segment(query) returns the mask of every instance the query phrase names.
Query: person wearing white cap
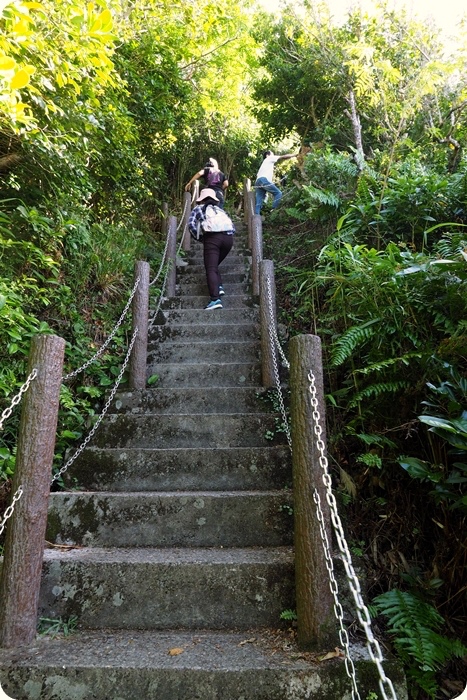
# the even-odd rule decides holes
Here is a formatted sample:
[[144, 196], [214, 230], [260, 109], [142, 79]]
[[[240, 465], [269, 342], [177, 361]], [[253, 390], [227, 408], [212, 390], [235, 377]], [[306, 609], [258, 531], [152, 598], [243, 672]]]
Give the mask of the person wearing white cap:
[[[191, 234], [196, 237], [199, 230], [203, 231], [202, 237], [204, 253], [204, 263], [208, 288], [210, 296], [210, 301], [204, 309], [211, 310], [223, 308], [221, 297], [225, 294], [219, 269], [219, 265], [225, 258], [232, 248], [235, 229], [233, 222], [219, 206], [219, 201], [214, 190], [209, 188], [204, 188], [196, 201], [197, 205], [192, 211], [189, 218], [188, 225]], [[211, 222], [215, 217], [217, 221], [217, 225], [208, 226], [208, 221]], [[219, 226], [224, 229], [220, 231]]]

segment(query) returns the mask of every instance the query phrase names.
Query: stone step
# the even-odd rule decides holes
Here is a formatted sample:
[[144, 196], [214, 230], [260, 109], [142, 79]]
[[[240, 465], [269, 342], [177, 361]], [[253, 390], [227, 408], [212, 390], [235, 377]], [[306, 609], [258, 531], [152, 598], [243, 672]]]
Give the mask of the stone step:
[[232, 413], [244, 413], [264, 412], [268, 407], [272, 407], [273, 392], [263, 388], [243, 387], [193, 387], [189, 388], [173, 388], [169, 389], [153, 388], [138, 390], [117, 392], [111, 408], [113, 413], [150, 414], [159, 414]]
[[228, 298], [227, 297], [224, 308], [210, 311], [204, 309], [178, 309], [162, 311], [167, 322], [171, 324], [198, 324], [208, 326], [219, 324], [225, 325], [230, 324], [254, 323], [259, 321], [259, 308], [228, 308]]
[[[202, 341], [226, 341], [224, 342], [236, 341], [240, 338], [244, 341], [252, 339], [257, 340], [260, 338], [260, 329], [259, 324], [254, 322], [232, 323], [224, 323], [223, 322], [206, 324], [180, 323], [170, 325], [155, 325], [149, 330], [148, 345], [148, 349], [153, 350], [161, 342], [165, 340]], [[226, 309], [211, 311], [203, 311], [203, 314], [210, 315], [219, 312], [223, 315]]]
[[[233, 273], [246, 274], [247, 268], [243, 259], [230, 259], [227, 257], [219, 266], [219, 272], [223, 278], [224, 273]], [[182, 268], [177, 276], [180, 281], [187, 274], [193, 274], [206, 275], [204, 264], [202, 260], [190, 261], [188, 266]]]
[[[182, 286], [186, 283], [206, 283], [206, 276], [204, 267], [198, 266], [188, 266], [181, 271], [178, 271], [177, 278], [177, 284]], [[249, 279], [249, 274], [247, 270], [243, 269], [236, 271], [224, 270], [220, 269], [221, 276], [223, 285], [236, 284], [247, 284]]]
[[164, 387], [202, 387], [206, 386], [219, 387], [259, 386], [261, 379], [261, 368], [259, 362], [255, 364], [248, 362], [237, 362], [219, 363], [199, 362], [194, 364], [186, 362], [173, 364], [167, 362], [163, 363], [153, 362], [147, 367], [147, 377], [158, 375], [157, 386]]
[[269, 413], [254, 413], [250, 414], [224, 414], [220, 415], [204, 414], [162, 415], [140, 415], [108, 414], [94, 438], [95, 447], [116, 448], [122, 447], [131, 448], [186, 448], [209, 447], [213, 448], [232, 447], [261, 447], [284, 442], [284, 435], [275, 433], [276, 423], [276, 416]]
[[208, 491], [170, 492], [93, 493], [87, 492], [57, 492], [50, 495], [48, 524], [46, 538], [48, 542], [63, 544], [74, 544], [92, 547], [272, 547], [292, 544], [291, 492], [285, 491], [252, 491], [212, 492]]
[[228, 343], [222, 342], [176, 342], [166, 341], [158, 345], [157, 349], [151, 350], [147, 355], [148, 367], [155, 363], [159, 363], [182, 364], [187, 363], [192, 364], [198, 361], [204, 365], [211, 361], [215, 362], [238, 363], [240, 359], [242, 363], [259, 363], [260, 343], [255, 341], [243, 342], [232, 341]]
[[[201, 700], [305, 700], [346, 699], [351, 697], [351, 684], [346, 674], [343, 657], [320, 662], [320, 654], [305, 653], [298, 648], [290, 630], [255, 631], [181, 631], [113, 630], [105, 629], [101, 631], [80, 630], [66, 637], [39, 637], [31, 647], [11, 650], [0, 650], [0, 683], [7, 696], [19, 700]], [[377, 670], [364, 645], [350, 644], [350, 653], [355, 665], [360, 697], [367, 698], [372, 692], [379, 695]], [[407, 700], [406, 686], [399, 667], [391, 660], [384, 660], [384, 671], [393, 682], [399, 700]]]
[[174, 448], [162, 449], [140, 448], [111, 448], [105, 449], [90, 447], [85, 448], [64, 475], [65, 483], [70, 487], [78, 486], [92, 490], [135, 491], [174, 490], [227, 490], [280, 489], [291, 485], [291, 460], [288, 446], [282, 445], [263, 447], [210, 448]]
[[[189, 283], [185, 282], [182, 284], [177, 284], [176, 291], [176, 295], [181, 297], [188, 296], [201, 296], [206, 295], [207, 289], [206, 278], [196, 283]], [[244, 283], [232, 283], [228, 284], [224, 284], [225, 296], [228, 297], [245, 295], [249, 293], [248, 285]]]
[[[184, 308], [187, 309], [204, 309], [210, 298], [206, 283], [203, 291], [198, 295], [189, 296], [186, 294], [173, 297], [164, 302], [162, 306], [163, 310]], [[222, 297], [224, 308], [251, 308], [252, 304], [249, 296], [243, 295], [235, 295], [229, 294]]]
[[233, 621], [238, 630], [279, 625], [282, 610], [294, 608], [294, 573], [292, 548], [287, 547], [265, 548], [116, 548], [104, 549], [83, 547], [74, 549], [54, 548], [45, 550], [41, 591], [39, 599], [39, 617], [61, 617], [65, 619], [76, 614], [80, 626], [85, 628], [148, 629], [216, 629], [231, 628]]

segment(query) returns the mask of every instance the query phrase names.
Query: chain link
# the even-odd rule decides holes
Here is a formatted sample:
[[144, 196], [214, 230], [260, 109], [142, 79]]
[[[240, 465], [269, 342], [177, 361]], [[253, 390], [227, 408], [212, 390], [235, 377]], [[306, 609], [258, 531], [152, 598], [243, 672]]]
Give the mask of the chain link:
[[267, 284], [268, 304], [269, 304], [270, 320], [271, 321], [270, 325], [272, 329], [275, 345], [276, 345], [284, 365], [288, 369], [290, 369], [290, 364], [285, 355], [282, 348], [278, 338], [275, 326], [275, 321], [273, 311], [273, 303], [271, 285], [271, 280], [268, 275], [266, 279]]
[[79, 368], [66, 375], [62, 379], [62, 381], [66, 381], [76, 376], [83, 371], [99, 358], [103, 353], [115, 335], [115, 334], [123, 321], [127, 313], [140, 281], [140, 277], [138, 275], [126, 305], [116, 325], [102, 346], [92, 357]]
[[[312, 408], [313, 426], [319, 452], [319, 461], [322, 471], [322, 479], [326, 489], [326, 499], [330, 508], [331, 519], [346, 573], [348, 584], [355, 602], [358, 619], [365, 633], [367, 641], [367, 648], [371, 659], [377, 667], [379, 675], [379, 687], [384, 700], [397, 700], [397, 696], [391, 680], [386, 676], [382, 663], [383, 659], [380, 646], [372, 632], [369, 612], [362, 598], [360, 583], [353, 567], [351, 556], [343, 530], [343, 526], [338, 513], [336, 500], [332, 491], [332, 483], [328, 468], [328, 461], [325, 455], [325, 446], [321, 436], [322, 432], [314, 373], [310, 370], [308, 377]], [[328, 565], [329, 546], [326, 536], [323, 540], [323, 545]], [[319, 495], [315, 489], [314, 497], [315, 503], [319, 503]], [[337, 591], [337, 584], [333, 577], [335, 586]]]
[[273, 367], [276, 385], [276, 389], [285, 432], [290, 450], [292, 453], [292, 443], [287, 414], [285, 408], [280, 380], [278, 365], [275, 352], [274, 351], [274, 342], [271, 327], [268, 327], [269, 332], [270, 342], [272, 350]]
[[152, 315], [151, 319], [149, 322], [148, 328], [150, 331], [153, 327], [156, 318], [161, 306], [164, 296], [165, 289], [167, 282], [169, 269], [171, 264], [173, 264], [173, 261], [169, 261], [166, 270], [165, 276], [161, 287], [160, 294], [156, 308]]
[[[179, 231], [182, 224], [184, 220], [184, 218], [188, 205], [188, 200], [187, 198], [184, 202], [184, 206], [183, 211], [181, 216], [180, 221], [177, 227], [177, 232]], [[182, 239], [183, 241], [183, 237], [182, 235]]]
[[156, 275], [152, 281], [150, 282], [149, 286], [152, 286], [158, 279], [164, 267], [166, 259], [169, 242], [169, 231], [167, 230], [166, 240], [164, 249], [159, 269]]
[[0, 536], [3, 532], [7, 521], [11, 516], [13, 514], [16, 502], [20, 499], [23, 494], [23, 487], [20, 485], [14, 495], [11, 503], [8, 507], [5, 512], [2, 520], [0, 524]]
[[277, 335], [275, 331], [275, 323], [273, 311], [272, 292], [271, 294], [270, 278], [267, 276], [268, 296], [267, 302], [269, 311], [270, 321], [268, 328], [273, 368], [276, 385], [276, 389], [283, 421], [284, 428], [291, 453], [292, 451], [292, 443], [290, 429], [288, 421], [287, 412], [286, 414], [280, 379], [279, 370], [275, 348], [275, 344], [278, 343]]
[[83, 442], [77, 450], [67, 462], [61, 468], [54, 476], [51, 483], [58, 480], [77, 458], [81, 453], [90, 441], [95, 433], [102, 420], [106, 414], [120, 383], [130, 358], [131, 353], [138, 331], [138, 326], [134, 330], [132, 338], [130, 342], [126, 356], [115, 384], [105, 404], [102, 412], [91, 430]]
[[9, 418], [12, 413], [14, 408], [21, 400], [22, 396], [28, 389], [32, 381], [36, 378], [38, 369], [34, 368], [29, 375], [21, 387], [17, 395], [15, 395], [11, 402], [10, 406], [5, 409], [2, 413], [0, 420], [0, 430], [3, 430], [3, 424], [6, 419]]

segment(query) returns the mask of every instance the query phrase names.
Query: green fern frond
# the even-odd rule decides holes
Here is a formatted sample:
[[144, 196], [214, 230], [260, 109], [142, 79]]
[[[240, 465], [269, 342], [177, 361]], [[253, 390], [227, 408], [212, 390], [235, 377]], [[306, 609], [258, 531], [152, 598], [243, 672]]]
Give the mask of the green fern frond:
[[354, 350], [358, 345], [371, 339], [376, 334], [376, 328], [372, 327], [382, 319], [377, 318], [371, 320], [360, 326], [353, 326], [339, 337], [334, 346], [331, 359], [331, 366], [336, 367], [342, 365], [352, 354]]
[[377, 397], [386, 394], [395, 394], [401, 391], [407, 391], [412, 387], [410, 382], [400, 380], [402, 381], [386, 382], [373, 384], [358, 392], [349, 403], [349, 408], [352, 408], [358, 405], [358, 403], [365, 399]]
[[373, 363], [362, 368], [355, 370], [357, 374], [358, 373], [365, 375], [367, 375], [374, 372], [378, 372], [399, 363], [409, 364], [409, 360], [414, 359], [414, 358], [419, 359], [424, 356], [420, 353], [413, 352], [411, 353], [407, 353], [400, 357], [388, 358], [387, 360], [383, 360], [379, 362]]
[[443, 625], [444, 620], [434, 607], [410, 593], [395, 589], [376, 597], [373, 601], [379, 612], [387, 618], [390, 633], [393, 637], [395, 649], [405, 664], [409, 666], [408, 675], [414, 681], [431, 697], [435, 697], [437, 690], [437, 684], [434, 674], [449, 660], [454, 657], [461, 657], [467, 653], [466, 647], [458, 640], [448, 638], [441, 635], [436, 631]]

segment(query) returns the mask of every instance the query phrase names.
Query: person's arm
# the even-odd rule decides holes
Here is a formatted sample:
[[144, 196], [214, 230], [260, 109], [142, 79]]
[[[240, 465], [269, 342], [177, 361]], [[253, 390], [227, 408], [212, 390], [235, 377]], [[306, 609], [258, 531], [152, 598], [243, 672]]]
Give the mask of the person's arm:
[[194, 175], [187, 184], [184, 189], [186, 190], [184, 191], [189, 191], [193, 182], [196, 180], [198, 180], [204, 173], [204, 169]]
[[202, 220], [202, 214], [201, 207], [197, 206], [191, 211], [188, 223], [188, 227], [190, 231], [195, 235], [197, 231], [198, 222]]
[[225, 191], [228, 186], [229, 186], [229, 182], [226, 176], [224, 174], [224, 179], [222, 183], [222, 189]]
[[297, 154], [287, 154], [279, 156], [278, 159], [279, 160], [291, 159], [292, 158], [298, 157], [299, 153], [295, 153]]

